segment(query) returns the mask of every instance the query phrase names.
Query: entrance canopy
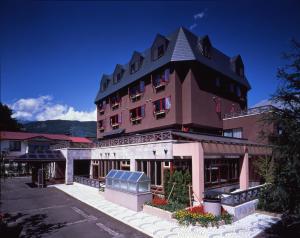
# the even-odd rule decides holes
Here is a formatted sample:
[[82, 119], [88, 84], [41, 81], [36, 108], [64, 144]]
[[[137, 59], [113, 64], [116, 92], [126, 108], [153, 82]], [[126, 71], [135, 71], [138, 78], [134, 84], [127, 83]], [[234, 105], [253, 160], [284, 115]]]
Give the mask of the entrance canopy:
[[27, 153], [18, 157], [13, 158], [12, 160], [15, 162], [51, 162], [64, 161], [66, 160], [61, 151], [57, 151], [47, 150], [48, 151], [43, 151], [31, 153]]

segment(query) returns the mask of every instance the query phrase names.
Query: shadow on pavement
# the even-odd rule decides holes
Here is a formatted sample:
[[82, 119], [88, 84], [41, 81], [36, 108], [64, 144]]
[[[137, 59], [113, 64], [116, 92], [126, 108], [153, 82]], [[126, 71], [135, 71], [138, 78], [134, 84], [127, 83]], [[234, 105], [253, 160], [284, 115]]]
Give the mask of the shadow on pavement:
[[54, 224], [44, 222], [48, 215], [42, 214], [30, 215], [23, 213], [18, 213], [13, 215], [9, 214], [4, 214], [1, 220], [0, 227], [0, 237], [5, 237], [14, 238], [21, 237], [25, 238], [34, 237], [40, 237], [44, 234], [54, 232], [59, 229], [65, 226], [67, 223], [52, 223]]

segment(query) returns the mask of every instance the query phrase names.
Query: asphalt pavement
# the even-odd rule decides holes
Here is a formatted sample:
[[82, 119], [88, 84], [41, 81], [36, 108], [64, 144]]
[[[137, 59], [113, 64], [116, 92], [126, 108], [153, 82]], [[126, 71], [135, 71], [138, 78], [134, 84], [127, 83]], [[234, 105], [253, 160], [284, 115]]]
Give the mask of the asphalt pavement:
[[[89, 206], [53, 187], [43, 188], [38, 188], [30, 186], [30, 177], [23, 177], [21, 178], [9, 178], [1, 181], [1, 188], [0, 211], [2, 215], [5, 214], [6, 219], [13, 228], [16, 232], [17, 228], [21, 230], [20, 237], [41, 237], [92, 238], [96, 237], [107, 238], [140, 238], [148, 236], [121, 222]], [[0, 237], [4, 237], [3, 235], [0, 234]]]

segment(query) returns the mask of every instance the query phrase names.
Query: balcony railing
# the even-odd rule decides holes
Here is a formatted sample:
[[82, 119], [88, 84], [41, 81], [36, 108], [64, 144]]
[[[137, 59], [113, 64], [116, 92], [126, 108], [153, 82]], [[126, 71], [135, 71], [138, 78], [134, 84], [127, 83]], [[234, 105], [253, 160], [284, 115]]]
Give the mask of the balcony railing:
[[259, 198], [260, 191], [267, 185], [265, 184], [258, 186], [241, 191], [228, 193], [224, 192], [216, 191], [207, 191], [204, 193], [206, 197], [211, 198], [215, 198], [217, 197], [221, 199], [221, 204], [231, 206], [237, 206], [242, 204]]
[[102, 140], [97, 143], [97, 147], [104, 147], [121, 145], [132, 144], [140, 143], [151, 142], [166, 140], [170, 140], [172, 139], [172, 135], [171, 131], [160, 131], [158, 132], [148, 133], [124, 136], [116, 138], [108, 139], [104, 139]]
[[267, 106], [263, 106], [259, 107], [251, 108], [250, 109], [236, 112], [229, 113], [224, 115], [224, 119], [234, 118], [235, 117], [246, 116], [259, 114], [269, 112], [273, 110], [274, 108], [274, 106], [268, 105]]

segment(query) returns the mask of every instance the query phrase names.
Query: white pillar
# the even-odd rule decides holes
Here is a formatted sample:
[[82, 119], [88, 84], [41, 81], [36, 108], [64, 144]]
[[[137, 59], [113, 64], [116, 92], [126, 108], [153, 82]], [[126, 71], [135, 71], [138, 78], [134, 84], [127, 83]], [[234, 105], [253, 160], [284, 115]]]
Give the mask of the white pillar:
[[93, 169], [92, 160], [90, 160], [90, 170], [89, 177], [92, 178], [93, 178]]
[[136, 162], [134, 158], [131, 158], [130, 161], [130, 171], [136, 171], [136, 163], [134, 162]]
[[66, 158], [66, 163], [65, 178], [65, 184], [69, 185], [72, 184], [73, 184], [73, 176], [74, 170], [73, 172], [74, 167], [74, 163], [72, 158]]

